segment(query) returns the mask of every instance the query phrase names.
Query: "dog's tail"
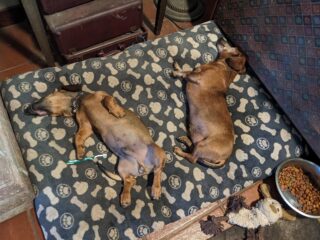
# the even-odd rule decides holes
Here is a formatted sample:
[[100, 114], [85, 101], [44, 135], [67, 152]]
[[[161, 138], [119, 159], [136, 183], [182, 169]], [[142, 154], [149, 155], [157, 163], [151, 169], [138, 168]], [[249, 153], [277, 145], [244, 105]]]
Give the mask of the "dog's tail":
[[102, 164], [97, 161], [95, 161], [99, 169], [108, 177], [116, 181], [122, 181], [122, 178], [117, 174], [113, 172], [111, 172], [105, 168]]

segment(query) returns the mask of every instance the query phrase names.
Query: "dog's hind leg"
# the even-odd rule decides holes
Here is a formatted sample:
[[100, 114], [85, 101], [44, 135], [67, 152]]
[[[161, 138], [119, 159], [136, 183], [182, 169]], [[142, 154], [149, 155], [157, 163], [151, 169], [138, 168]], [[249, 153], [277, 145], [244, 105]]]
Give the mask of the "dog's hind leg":
[[130, 205], [131, 203], [131, 190], [133, 186], [134, 186], [136, 182], [136, 178], [139, 174], [139, 166], [137, 161], [132, 161], [125, 159], [121, 158], [119, 159], [118, 170], [119, 174], [123, 180], [123, 190], [120, 197], [120, 202], [122, 207], [126, 207]]
[[85, 153], [85, 149], [84, 145], [85, 141], [93, 132], [92, 127], [84, 111], [82, 110], [81, 109], [81, 105], [80, 108], [77, 112], [76, 115], [76, 119], [78, 123], [79, 127], [79, 128], [75, 136], [75, 142], [77, 157], [79, 159], [83, 158], [83, 157]]
[[184, 144], [188, 147], [191, 148], [193, 147], [193, 143], [192, 142], [188, 136], [182, 136], [178, 138], [178, 142], [179, 141]]
[[161, 181], [162, 173], [165, 163], [166, 159], [166, 155], [164, 151], [159, 147], [156, 144], [155, 147], [154, 158], [155, 164], [155, 168], [153, 172], [154, 172], [153, 182], [151, 194], [152, 198], [157, 200], [158, 199], [160, 198], [161, 194]]
[[197, 143], [192, 154], [198, 158], [198, 161], [210, 167], [215, 168], [221, 167], [225, 164], [231, 153], [232, 152], [233, 142], [232, 140], [228, 141], [225, 141], [217, 136], [214, 138], [207, 138]]
[[122, 207], [126, 207], [130, 205], [131, 203], [131, 190], [134, 185], [135, 185], [136, 181], [135, 177], [131, 175], [127, 176], [126, 176], [123, 178], [124, 184], [123, 190], [120, 197], [120, 202]]
[[154, 170], [154, 172], [153, 183], [151, 191], [151, 194], [152, 198], [158, 200], [160, 198], [161, 194], [161, 179], [162, 171], [162, 167], [159, 167]]
[[227, 159], [217, 160], [216, 159], [216, 163], [213, 162], [207, 159], [203, 159], [199, 158], [198, 162], [199, 162], [209, 167], [214, 168], [219, 168], [223, 166], [225, 164], [226, 160]]
[[174, 153], [188, 160], [189, 162], [194, 163], [198, 160], [198, 158], [194, 156], [190, 153], [184, 152], [182, 149], [178, 147], [174, 147]]

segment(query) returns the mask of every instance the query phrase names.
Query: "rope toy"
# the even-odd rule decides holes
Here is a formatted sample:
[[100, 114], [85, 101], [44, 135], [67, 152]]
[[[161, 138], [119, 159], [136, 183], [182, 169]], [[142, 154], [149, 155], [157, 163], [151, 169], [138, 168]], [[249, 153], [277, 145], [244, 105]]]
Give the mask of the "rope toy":
[[114, 180], [121, 181], [122, 181], [121, 177], [115, 173], [108, 171], [99, 161], [99, 160], [108, 158], [107, 157], [107, 154], [99, 154], [101, 155], [96, 155], [92, 157], [85, 157], [82, 159], [78, 159], [68, 160], [66, 163], [66, 164], [71, 165], [75, 165], [88, 161], [92, 161], [98, 166], [99, 170], [103, 173], [108, 177], [109, 177]]

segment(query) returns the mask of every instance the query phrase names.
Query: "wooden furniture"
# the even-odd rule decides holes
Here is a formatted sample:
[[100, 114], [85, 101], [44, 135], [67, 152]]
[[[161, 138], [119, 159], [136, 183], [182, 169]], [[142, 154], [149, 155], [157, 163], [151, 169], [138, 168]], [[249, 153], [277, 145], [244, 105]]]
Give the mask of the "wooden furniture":
[[[29, 0], [31, 1], [21, 0], [38, 43], [44, 56], [46, 63], [50, 66], [55, 66], [55, 59], [49, 43], [52, 43], [57, 51], [57, 59], [59, 55], [69, 62], [73, 59], [72, 61], [81, 60], [87, 57], [100, 57], [99, 53], [103, 50], [103, 53], [110, 48], [109, 44], [105, 47], [107, 41], [118, 40], [112, 50], [123, 50], [122, 47], [131, 45], [146, 40], [147, 33], [142, 28], [142, 0], [120, 0], [115, 2], [111, 0], [82, 0], [77, 2], [73, 0], [52, 2], [47, 0], [42, 1], [42, 7], [40, 11], [36, 0]], [[128, 42], [128, 37], [126, 36], [131, 33], [138, 34], [138, 40], [134, 39]], [[96, 50], [96, 54], [90, 55], [81, 53], [92, 52]], [[121, 43], [118, 39], [121, 35], [124, 39]], [[47, 34], [51, 36], [51, 41], [49, 41]], [[71, 55], [76, 55], [81, 57], [71, 57]], [[106, 24], [111, 27], [105, 27]]]
[[[142, 31], [143, 14], [142, 13], [142, 0], [120, 0], [115, 2], [112, 0], [95, 0], [48, 15], [43, 15], [58, 54], [68, 61], [82, 60], [91, 57], [97, 57], [102, 56], [101, 50], [105, 56], [109, 51], [117, 50], [120, 51], [129, 46], [138, 42], [136, 38], [137, 35], [138, 40], [146, 40], [145, 31]], [[86, 54], [90, 51], [90, 55]], [[135, 35], [130, 37], [130, 35]]]
[[167, 0], [159, 0], [157, 4], [156, 20], [155, 24], [154, 33], [157, 35], [159, 35], [161, 31], [162, 26], [164, 17], [165, 15], [165, 11], [167, 3]]
[[53, 55], [46, 32], [44, 26], [39, 10], [36, 0], [21, 0], [22, 5], [25, 11], [34, 33], [37, 41], [44, 56], [44, 60], [45, 60], [48, 66], [55, 66], [54, 56]]

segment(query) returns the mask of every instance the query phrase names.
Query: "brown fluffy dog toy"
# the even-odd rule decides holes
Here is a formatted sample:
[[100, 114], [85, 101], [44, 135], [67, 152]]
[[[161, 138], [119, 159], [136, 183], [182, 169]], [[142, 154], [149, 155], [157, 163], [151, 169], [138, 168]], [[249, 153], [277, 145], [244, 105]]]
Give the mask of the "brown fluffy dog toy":
[[[205, 234], [210, 234], [215, 236], [223, 231], [223, 226], [221, 222], [226, 221], [232, 225], [237, 225], [247, 229], [247, 239], [263, 239], [263, 227], [268, 226], [276, 222], [281, 218], [286, 219], [284, 220], [294, 221], [296, 218], [284, 210], [281, 206], [279, 202], [274, 199], [272, 199], [267, 185], [262, 183], [259, 187], [260, 191], [264, 198], [260, 200], [251, 208], [245, 204], [243, 196], [234, 196], [229, 198], [226, 215], [221, 217], [217, 217], [209, 216], [206, 221], [200, 221], [201, 229]], [[257, 234], [255, 234], [257, 229], [258, 229]]]

